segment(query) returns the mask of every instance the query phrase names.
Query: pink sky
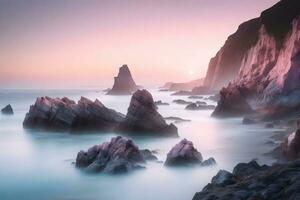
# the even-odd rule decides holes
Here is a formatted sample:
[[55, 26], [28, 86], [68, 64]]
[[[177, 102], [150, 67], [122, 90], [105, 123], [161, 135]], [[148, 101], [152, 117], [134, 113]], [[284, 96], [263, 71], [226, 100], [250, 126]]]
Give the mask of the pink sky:
[[122, 64], [128, 64], [137, 83], [143, 85], [157, 85], [167, 81], [186, 81], [204, 77], [206, 72], [209, 59], [215, 55], [218, 50], [224, 43], [229, 34], [233, 33], [241, 22], [259, 16], [260, 12], [277, 2], [276, 0], [184, 0], [160, 0], [155, 1], [137, 0], [97, 0], [82, 1], [78, 0], [38, 0], [18, 1], [2, 0], [0, 4], [0, 88], [75, 88], [97, 86], [104, 88], [112, 85], [113, 79]]

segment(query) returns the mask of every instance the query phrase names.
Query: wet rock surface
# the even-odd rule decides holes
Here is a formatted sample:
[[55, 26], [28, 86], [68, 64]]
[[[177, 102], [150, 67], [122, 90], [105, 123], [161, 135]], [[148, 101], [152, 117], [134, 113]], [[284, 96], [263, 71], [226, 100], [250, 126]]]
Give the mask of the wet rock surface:
[[160, 100], [154, 102], [156, 106], [158, 106], [171, 105], [169, 103], [163, 102]]
[[194, 103], [190, 101], [186, 101], [181, 99], [175, 99], [177, 100], [173, 100], [173, 103], [184, 105], [187, 105], [192, 103]]
[[240, 163], [234, 168], [233, 173], [224, 170], [220, 170], [212, 179], [211, 183], [204, 187], [202, 191], [195, 194], [192, 200], [230, 200], [234, 199], [257, 200], [273, 200], [277, 199], [279, 200], [283, 199], [288, 200], [300, 199], [300, 161], [296, 160], [285, 164], [276, 164], [272, 166], [260, 166], [254, 161], [247, 163]]
[[208, 160], [203, 161], [203, 158], [201, 154], [194, 146], [192, 142], [187, 140], [188, 139], [183, 139], [177, 144], [168, 152], [166, 161], [164, 162], [165, 166], [184, 166], [197, 164], [200, 166], [208, 166], [216, 164], [215, 160], [213, 158], [209, 158]]
[[192, 120], [186, 119], [185, 119], [178, 117], [166, 117], [163, 119], [173, 121], [175, 123], [185, 122], [189, 122]]
[[124, 115], [106, 107], [97, 99], [94, 102], [88, 99], [83, 97], [76, 103], [72, 100], [65, 97], [61, 99], [60, 98], [38, 97], [34, 105], [31, 106], [29, 111], [26, 115], [23, 124], [25, 128], [39, 128], [48, 130], [71, 131], [89, 130], [94, 131], [111, 131], [124, 119]]
[[177, 130], [176, 126], [172, 124], [168, 125], [165, 121], [163, 117], [158, 113], [151, 94], [146, 90], [138, 90], [133, 94], [127, 114], [125, 118], [119, 125], [116, 129], [117, 132], [122, 132], [130, 134], [146, 135], [153, 136], [178, 136]]
[[14, 114], [12, 106], [10, 104], [1, 109], [1, 113], [3, 114], [10, 115]]
[[146, 160], [155, 160], [157, 159], [150, 150], [139, 150], [138, 146], [134, 144], [132, 140], [119, 136], [112, 138], [110, 142], [105, 142], [99, 145], [95, 145], [86, 151], [81, 151], [77, 154], [76, 163], [76, 167], [82, 169], [87, 172], [96, 173], [102, 172], [103, 173], [108, 173], [112, 174], [129, 172], [136, 169], [144, 168], [143, 164], [145, 164]]
[[114, 84], [112, 88], [112, 89], [107, 92], [108, 95], [127, 95], [131, 94], [139, 88], [136, 84], [132, 77], [131, 73], [127, 65], [123, 65], [123, 66], [119, 68], [119, 72], [117, 77], [114, 78]]

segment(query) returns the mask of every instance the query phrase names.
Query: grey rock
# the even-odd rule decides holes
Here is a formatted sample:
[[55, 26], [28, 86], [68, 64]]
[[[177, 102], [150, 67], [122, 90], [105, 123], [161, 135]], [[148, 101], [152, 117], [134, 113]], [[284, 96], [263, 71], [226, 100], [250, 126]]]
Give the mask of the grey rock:
[[13, 110], [11, 105], [10, 104], [6, 106], [2, 109], [1, 110], [2, 115], [3, 114], [10, 115], [14, 114]]

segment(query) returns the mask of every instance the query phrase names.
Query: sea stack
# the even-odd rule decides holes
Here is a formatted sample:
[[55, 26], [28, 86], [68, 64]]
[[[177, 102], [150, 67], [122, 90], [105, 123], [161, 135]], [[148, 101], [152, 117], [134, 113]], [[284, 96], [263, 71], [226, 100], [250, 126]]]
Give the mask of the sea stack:
[[172, 124], [168, 125], [165, 121], [163, 117], [158, 113], [152, 95], [148, 91], [143, 89], [144, 90], [139, 90], [134, 93], [131, 99], [130, 105], [126, 116], [124, 122], [123, 120], [117, 128], [118, 132], [130, 133], [134, 133], [142, 135], [157, 136], [178, 136], [177, 130], [176, 126]]
[[14, 114], [13, 110], [10, 104], [6, 106], [1, 110], [2, 115], [3, 114], [10, 115]]
[[117, 77], [114, 78], [114, 83], [113, 88], [109, 91], [106, 93], [109, 95], [129, 95], [136, 91], [138, 88], [138, 87], [133, 79], [130, 71], [127, 65], [123, 65], [123, 66], [119, 68], [119, 72]]

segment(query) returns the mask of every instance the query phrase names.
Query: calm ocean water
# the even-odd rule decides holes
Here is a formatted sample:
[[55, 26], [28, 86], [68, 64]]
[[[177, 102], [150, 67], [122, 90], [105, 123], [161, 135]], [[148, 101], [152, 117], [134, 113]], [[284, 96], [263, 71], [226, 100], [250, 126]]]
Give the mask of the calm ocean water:
[[[241, 125], [241, 119], [228, 119], [218, 120], [210, 117], [211, 111], [184, 111], [184, 106], [171, 103], [175, 99], [191, 100], [186, 97], [171, 96], [169, 92], [159, 92], [151, 90], [155, 100], [161, 100], [172, 104], [168, 106], [160, 106], [159, 111], [164, 117], [175, 116], [192, 120], [193, 121], [176, 124], [179, 130], [180, 138], [150, 138], [138, 137], [132, 138], [140, 147], [158, 150], [158, 159], [164, 161], [168, 150], [183, 138], [191, 140], [205, 159], [212, 156], [216, 159], [218, 165], [211, 167], [177, 168], [165, 168], [162, 163], [148, 162], [146, 170], [140, 170], [124, 175], [86, 174], [75, 168], [73, 163], [79, 150], [85, 150], [94, 145], [108, 140], [115, 135], [114, 133], [98, 134], [83, 133], [79, 136], [66, 133], [59, 133], [35, 131], [27, 131], [23, 129], [22, 124], [25, 114], [38, 96], [62, 97], [66, 96], [77, 101], [82, 95], [93, 100], [97, 98], [107, 106], [125, 114], [130, 100], [130, 96], [108, 96], [93, 90], [0, 90], [0, 108], [10, 103], [13, 107], [15, 114], [11, 116], [0, 115], [0, 200], [121, 200], [185, 200], [192, 199], [194, 193], [202, 189], [220, 169], [231, 170], [239, 162], [247, 162], [255, 158], [262, 164], [270, 164], [273, 160], [262, 155], [273, 148], [265, 144], [273, 133], [271, 129], [266, 129], [260, 125]], [[208, 101], [211, 105], [216, 103]]]

